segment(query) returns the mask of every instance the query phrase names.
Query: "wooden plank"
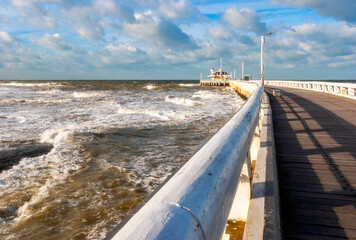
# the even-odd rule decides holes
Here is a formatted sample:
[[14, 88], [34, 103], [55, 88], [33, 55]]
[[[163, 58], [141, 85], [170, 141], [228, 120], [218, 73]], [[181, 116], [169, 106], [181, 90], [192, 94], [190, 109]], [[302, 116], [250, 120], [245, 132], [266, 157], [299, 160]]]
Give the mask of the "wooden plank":
[[[330, 192], [337, 191], [344, 191], [344, 189], [339, 184], [332, 181], [326, 182], [315, 181], [313, 182], [309, 181], [309, 182], [298, 179], [284, 179], [283, 181], [285, 182], [284, 185], [288, 185], [289, 187], [296, 188], [302, 190], [311, 192], [312, 191], [322, 193], [326, 191]], [[347, 192], [344, 193], [347, 195], [351, 195], [351, 193]]]
[[[282, 154], [278, 154], [279, 162], [280, 163], [285, 163], [283, 162], [290, 163], [294, 163], [315, 164], [326, 164], [324, 158], [319, 156], [307, 155], [302, 155], [296, 156], [298, 155]], [[352, 167], [356, 165], [353, 163], [354, 159], [352, 156], [345, 155], [335, 156], [334, 158], [333, 154], [329, 154], [335, 163], [340, 167], [342, 166], [347, 167]]]
[[308, 234], [292, 233], [288, 233], [285, 235], [285, 239], [303, 240], [337, 240], [348, 239], [345, 237], [338, 237], [332, 236], [334, 237], [324, 236], [316, 235], [312, 234]]
[[[289, 168], [300, 169], [303, 171], [302, 169], [306, 169], [321, 170], [330, 171], [329, 166], [329, 164], [323, 163], [318, 164], [308, 163], [310, 162], [304, 163], [300, 163], [292, 161], [290, 162], [280, 162], [279, 164], [280, 168]], [[339, 169], [343, 171], [344, 172], [350, 172], [355, 173], [356, 171], [356, 167], [355, 165], [351, 163], [350, 165], [345, 167], [345, 166], [337, 164]]]
[[351, 239], [356, 238], [356, 230], [350, 229], [346, 229], [339, 227], [338, 228], [334, 227], [321, 226], [315, 225], [304, 224], [300, 224], [294, 223], [296, 224], [289, 224], [287, 229], [285, 229], [289, 232], [294, 233], [311, 234], [329, 237], [344, 237], [349, 238]]
[[290, 200], [288, 203], [288, 207], [291, 208], [299, 209], [312, 210], [321, 210], [326, 212], [341, 213], [347, 213], [355, 215], [356, 214], [356, 210], [354, 206], [352, 205], [345, 205], [337, 207], [331, 207], [329, 203], [329, 205], [325, 204], [315, 203], [306, 202], [302, 202], [299, 200], [293, 201], [295, 200]]
[[[325, 219], [329, 220], [333, 220], [342, 222], [346, 229], [347, 228], [352, 229], [356, 229], [356, 225], [352, 224], [356, 221], [356, 217], [354, 213], [355, 212], [347, 213], [337, 213], [329, 211], [311, 209], [305, 210], [307, 209], [300, 209], [290, 208], [288, 214], [290, 219], [294, 220], [297, 216], [302, 217], [309, 217], [309, 221], [312, 218], [319, 218], [320, 221]], [[332, 226], [336, 225], [335, 227], [338, 227], [334, 221], [334, 223], [330, 222], [326, 222], [325, 224], [320, 223], [321, 224], [315, 223], [317, 225], [327, 225]]]
[[287, 202], [280, 205], [287, 204], [289, 203], [286, 203], [290, 201], [301, 202], [319, 204], [327, 205], [331, 207], [337, 207], [350, 205], [354, 205], [356, 203], [352, 202], [351, 202], [347, 199], [339, 199], [323, 198], [323, 196], [318, 196], [310, 197], [310, 195], [305, 194], [291, 194], [283, 192], [282, 194], [281, 192], [281, 200], [282, 198]]
[[[316, 215], [317, 216], [301, 216], [296, 214], [291, 218], [287, 220], [290, 224], [305, 224], [321, 226], [326, 227], [330, 227], [346, 229], [355, 230], [352, 222], [348, 221], [344, 218], [341, 217], [341, 222], [338, 217], [339, 216], [334, 216], [333, 218], [329, 218]], [[309, 210], [309, 213], [313, 213], [313, 211]]]
[[[346, 174], [343, 174], [333, 173], [330, 171], [325, 171], [321, 172], [320, 170], [318, 171], [314, 171], [309, 169], [305, 169], [302, 171], [297, 171], [297, 169], [290, 168], [288, 172], [286, 168], [285, 168], [280, 171], [279, 172], [280, 175], [284, 177], [284, 176], [288, 176], [300, 178], [307, 177], [312, 178], [325, 179], [330, 178], [330, 180], [336, 180], [339, 178], [334, 178], [337, 176], [341, 178], [343, 177], [341, 176]], [[356, 178], [356, 175], [351, 175], [347, 180], [351, 182], [355, 182]]]

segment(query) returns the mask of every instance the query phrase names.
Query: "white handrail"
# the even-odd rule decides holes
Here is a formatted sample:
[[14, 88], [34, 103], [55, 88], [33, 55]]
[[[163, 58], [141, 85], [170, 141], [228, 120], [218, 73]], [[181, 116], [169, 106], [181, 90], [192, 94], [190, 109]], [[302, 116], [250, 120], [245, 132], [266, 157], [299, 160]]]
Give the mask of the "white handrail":
[[346, 97], [356, 99], [356, 83], [346, 83], [315, 81], [293, 81], [273, 80], [268, 80], [267, 82], [266, 80], [266, 85], [284, 86], [289, 87], [295, 88], [299, 88], [321, 92], [329, 93]]
[[117, 239], [221, 239], [229, 213], [239, 182], [241, 170], [246, 158], [259, 118], [260, 107], [263, 91], [263, 85], [259, 85], [238, 113], [222, 128], [168, 181], [152, 197], [119, 231], [112, 233], [110, 238]]

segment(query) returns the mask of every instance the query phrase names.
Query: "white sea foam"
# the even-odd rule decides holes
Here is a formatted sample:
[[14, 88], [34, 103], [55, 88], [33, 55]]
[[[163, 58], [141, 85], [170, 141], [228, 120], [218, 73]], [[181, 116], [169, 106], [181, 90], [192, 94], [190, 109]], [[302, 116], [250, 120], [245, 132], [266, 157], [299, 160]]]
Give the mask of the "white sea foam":
[[165, 99], [166, 102], [173, 103], [178, 105], [193, 106], [199, 105], [203, 105], [203, 102], [197, 101], [191, 99], [179, 97], [170, 96], [166, 96]]
[[71, 95], [73, 95], [73, 97], [78, 98], [84, 98], [99, 97], [103, 96], [104, 94], [100, 92], [75, 92]]
[[71, 140], [74, 133], [68, 130], [61, 129], [57, 131], [49, 132], [43, 135], [43, 140], [54, 144], [54, 148], [46, 155], [32, 158], [23, 158], [19, 164], [8, 170], [4, 171], [0, 174], [0, 199], [16, 192], [21, 192], [25, 195], [30, 196], [29, 200], [21, 203], [18, 207], [16, 218], [12, 221], [15, 227], [39, 213], [35, 206], [47, 206], [46, 200], [51, 194], [55, 194], [57, 186], [65, 183], [67, 177], [78, 171], [86, 166], [85, 160], [78, 155], [78, 150], [80, 147]]
[[141, 114], [146, 115], [163, 120], [167, 121], [172, 119], [164, 112], [147, 109], [132, 109], [125, 107], [120, 106], [116, 113], [123, 114], [133, 114], [131, 115], [137, 114]]
[[[80, 158], [76, 154], [75, 145], [70, 142], [70, 135], [73, 134], [69, 131], [61, 130], [51, 134], [49, 133], [45, 134], [43, 141], [49, 142], [54, 144], [54, 148], [47, 155], [43, 155], [39, 157], [29, 158], [23, 158], [19, 163], [11, 169], [4, 171], [0, 174], [0, 192], [5, 194], [6, 191], [12, 190], [17, 188], [21, 189], [22, 188], [26, 189], [26, 186], [36, 186], [38, 181], [45, 179], [58, 179], [56, 180], [64, 179], [70, 172], [79, 168]], [[42, 191], [38, 191], [37, 195], [42, 195], [48, 187], [46, 184], [41, 187]], [[52, 182], [47, 184], [53, 184]]]
[[29, 83], [21, 82], [10, 82], [8, 83], [0, 83], [0, 86], [4, 86], [19, 87], [38, 87], [47, 86], [56, 85], [56, 83], [35, 83], [27, 82]]
[[34, 212], [32, 206], [38, 205], [42, 202], [49, 196], [51, 188], [53, 187], [55, 183], [51, 181], [47, 181], [46, 183], [37, 190], [36, 194], [32, 196], [30, 200], [26, 202], [21, 206], [19, 207], [17, 212], [17, 216], [14, 220], [14, 224], [15, 226], [19, 224], [20, 224], [27, 219], [31, 218], [34, 214]]
[[202, 90], [195, 92], [192, 97], [195, 98], [210, 99], [216, 99], [217, 96], [218, 98], [218, 94], [215, 93], [211, 91], [207, 91]]
[[64, 93], [59, 89], [52, 89], [48, 90], [45, 90], [39, 91], [39, 93], [44, 94], [59, 94]]
[[9, 104], [24, 103], [28, 104], [35, 103], [65, 103], [70, 102], [73, 100], [71, 99], [57, 99], [47, 98], [44, 98], [40, 99], [10, 99], [0, 100], [0, 104]]
[[157, 88], [155, 85], [149, 84], [150, 85], [146, 85], [145, 88], [148, 90], [153, 90]]
[[27, 120], [28, 119], [24, 116], [18, 115], [10, 115], [12, 116], [8, 116], [7, 119], [11, 121], [12, 120], [14, 121], [22, 124], [26, 122]]
[[43, 143], [55, 144], [57, 141], [57, 143], [63, 139], [63, 138], [67, 137], [70, 132], [69, 130], [63, 128], [61, 129], [51, 129], [47, 130], [43, 133], [41, 135], [40, 142]]
[[200, 85], [198, 83], [194, 84], [190, 83], [182, 83], [177, 85], [180, 85], [178, 86], [185, 87], [195, 87]]

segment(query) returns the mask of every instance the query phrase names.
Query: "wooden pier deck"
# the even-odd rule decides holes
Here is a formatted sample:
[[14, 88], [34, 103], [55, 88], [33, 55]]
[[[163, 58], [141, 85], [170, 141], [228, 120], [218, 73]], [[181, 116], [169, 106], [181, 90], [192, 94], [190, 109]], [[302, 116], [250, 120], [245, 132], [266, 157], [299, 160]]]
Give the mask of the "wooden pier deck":
[[[266, 87], [272, 108], [280, 191], [281, 209], [281, 220], [283, 239], [356, 239], [356, 101], [351, 99], [318, 92], [282, 87]], [[281, 96], [272, 96], [272, 89], [280, 89]]]

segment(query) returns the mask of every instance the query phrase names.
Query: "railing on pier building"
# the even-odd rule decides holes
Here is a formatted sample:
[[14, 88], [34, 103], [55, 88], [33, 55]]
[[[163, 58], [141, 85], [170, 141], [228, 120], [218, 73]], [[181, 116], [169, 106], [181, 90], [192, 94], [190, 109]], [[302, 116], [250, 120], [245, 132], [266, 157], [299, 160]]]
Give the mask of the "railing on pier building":
[[200, 80], [200, 85], [211, 86], [229, 86], [229, 82], [231, 81], [227, 80], [215, 80], [209, 79], [203, 80], [204, 79]]
[[264, 81], [266, 85], [268, 85], [283, 86], [295, 88], [301, 88], [303, 89], [315, 91], [329, 93], [342, 96], [345, 97], [356, 99], [356, 83], [352, 83], [330, 82], [308, 81], [299, 81], [273, 80]]
[[[227, 124], [223, 127], [184, 165], [158, 188], [130, 219], [126, 219], [123, 224], [122, 222], [106, 239], [221, 239], [223, 235], [228, 218], [241, 218], [247, 221], [244, 234], [244, 239], [257, 239], [269, 234], [271, 238], [276, 239], [280, 238], [279, 227], [278, 190], [272, 187], [268, 190], [266, 186], [267, 182], [276, 184], [274, 160], [273, 135], [271, 131], [271, 115], [268, 98], [264, 93], [264, 87], [251, 82], [229, 81], [230, 86], [236, 88], [244, 88], [250, 95], [243, 107], [237, 112]], [[251, 185], [252, 172], [250, 167], [256, 162], [253, 184]], [[265, 195], [274, 196], [272, 202], [267, 201]], [[264, 209], [265, 205], [272, 206], [272, 210], [268, 212]], [[248, 212], [249, 208], [255, 210]]]

